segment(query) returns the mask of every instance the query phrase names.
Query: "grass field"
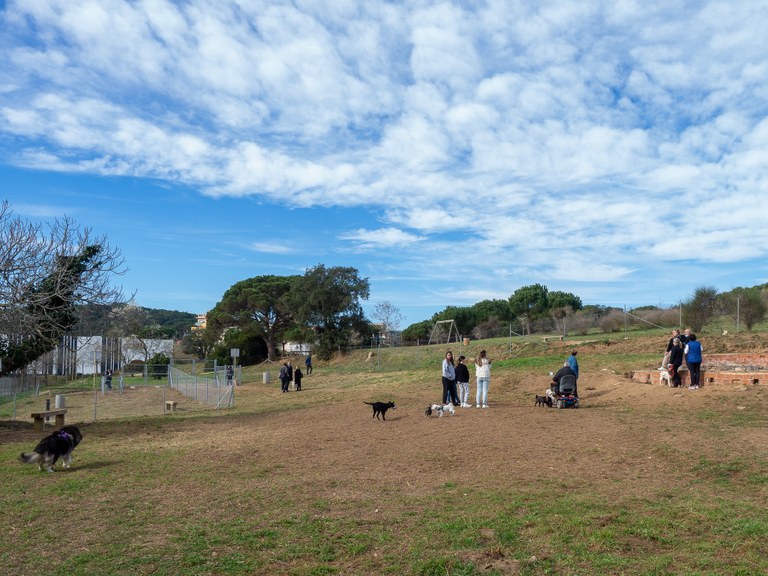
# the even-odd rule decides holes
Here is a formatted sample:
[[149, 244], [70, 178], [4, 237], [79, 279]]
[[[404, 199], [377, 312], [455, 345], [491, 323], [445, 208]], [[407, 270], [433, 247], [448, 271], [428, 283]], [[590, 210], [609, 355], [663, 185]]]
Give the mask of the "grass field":
[[[469, 356], [486, 346], [494, 362], [488, 409], [457, 409], [456, 417], [426, 418], [424, 408], [440, 397], [439, 365], [445, 346], [361, 352], [320, 366], [304, 380], [304, 391], [281, 394], [277, 383], [263, 384], [259, 367], [245, 369], [245, 384], [237, 388], [235, 408], [217, 411], [182, 398], [176, 415], [153, 413], [159, 399], [141, 388], [98, 398], [104, 419], [91, 418], [92, 393], [79, 402], [76, 391], [68, 395], [68, 423], [78, 424], [85, 435], [70, 469], [47, 474], [17, 462], [19, 452], [31, 450], [39, 439], [27, 422], [0, 423], [0, 455], [4, 471], [0, 494], [3, 534], [0, 540], [0, 571], [5, 575], [50, 574], [59, 575], [248, 575], [252, 574], [565, 575], [755, 575], [768, 573], [768, 410], [765, 387], [710, 386], [694, 392], [632, 382], [622, 375], [629, 369], [656, 366], [666, 339], [663, 335], [559, 343], [487, 341], [452, 348]], [[580, 350], [582, 408], [573, 411], [533, 407], [533, 396], [546, 388], [548, 370], [556, 369], [573, 345]], [[738, 350], [766, 354], [766, 334], [703, 337], [705, 354]], [[385, 422], [373, 420], [367, 401], [393, 399], [398, 405]], [[138, 417], [126, 408], [144, 402], [149, 416]]]

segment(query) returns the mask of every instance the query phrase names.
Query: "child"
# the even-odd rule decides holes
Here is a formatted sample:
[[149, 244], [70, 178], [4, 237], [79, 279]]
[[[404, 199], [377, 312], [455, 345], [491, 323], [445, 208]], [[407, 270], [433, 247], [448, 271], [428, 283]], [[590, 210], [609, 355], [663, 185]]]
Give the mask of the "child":
[[297, 367], [294, 373], [294, 379], [295, 387], [296, 391], [300, 391], [302, 390], [301, 386], [301, 382], [303, 375], [303, 374], [299, 367]]
[[459, 389], [460, 407], [470, 407], [472, 406], [468, 403], [469, 387], [469, 372], [467, 367], [464, 362], [466, 356], [460, 355], [458, 359], [458, 363], [455, 369], [456, 379]]

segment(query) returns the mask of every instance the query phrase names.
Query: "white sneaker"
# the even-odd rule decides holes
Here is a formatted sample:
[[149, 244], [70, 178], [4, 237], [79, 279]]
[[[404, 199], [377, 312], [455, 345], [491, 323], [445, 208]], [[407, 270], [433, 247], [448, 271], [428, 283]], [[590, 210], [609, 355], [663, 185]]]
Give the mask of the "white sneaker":
[[488, 408], [489, 406], [487, 404], [483, 404], [482, 408]]

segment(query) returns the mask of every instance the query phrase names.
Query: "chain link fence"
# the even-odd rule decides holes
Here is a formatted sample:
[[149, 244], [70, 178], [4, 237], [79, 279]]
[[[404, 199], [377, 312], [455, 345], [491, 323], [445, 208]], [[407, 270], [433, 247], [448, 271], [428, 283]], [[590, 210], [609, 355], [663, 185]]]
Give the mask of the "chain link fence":
[[109, 375], [82, 375], [75, 379], [28, 373], [18, 374], [0, 379], [0, 422], [31, 423], [31, 413], [67, 408], [65, 421], [75, 423], [111, 419], [119, 419], [183, 412], [191, 412], [234, 407], [235, 387], [242, 378], [242, 367], [212, 366], [199, 362], [181, 363], [169, 365], [133, 365]]

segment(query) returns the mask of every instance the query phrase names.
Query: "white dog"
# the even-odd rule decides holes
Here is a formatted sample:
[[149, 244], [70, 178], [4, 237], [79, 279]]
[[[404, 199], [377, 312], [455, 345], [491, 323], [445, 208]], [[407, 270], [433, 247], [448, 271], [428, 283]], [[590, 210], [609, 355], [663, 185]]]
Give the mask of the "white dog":
[[433, 413], [437, 413], [438, 417], [442, 417], [445, 412], [447, 412], [451, 415], [455, 415], [455, 410], [454, 406], [450, 403], [444, 405], [438, 404], [434, 404], [428, 407], [425, 412], [427, 416], [431, 417]]
[[671, 379], [669, 372], [666, 370], [662, 370], [664, 371], [659, 371], [659, 385], [663, 385], [666, 384], [667, 386], [671, 386]]

